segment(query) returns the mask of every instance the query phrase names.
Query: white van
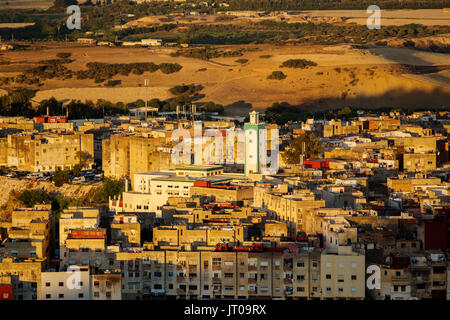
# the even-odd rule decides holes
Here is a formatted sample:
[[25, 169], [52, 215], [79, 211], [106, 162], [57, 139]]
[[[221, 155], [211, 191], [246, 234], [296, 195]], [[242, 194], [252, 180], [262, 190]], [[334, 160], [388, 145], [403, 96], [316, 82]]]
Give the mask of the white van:
[[28, 179], [42, 178], [44, 177], [44, 173], [40, 172], [35, 172], [37, 173], [30, 173], [25, 177]]

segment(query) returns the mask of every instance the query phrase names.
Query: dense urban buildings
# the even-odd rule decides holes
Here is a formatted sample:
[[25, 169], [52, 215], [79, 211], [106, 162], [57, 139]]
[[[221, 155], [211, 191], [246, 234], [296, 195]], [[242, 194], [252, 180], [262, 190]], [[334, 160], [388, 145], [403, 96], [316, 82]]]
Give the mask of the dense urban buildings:
[[[192, 151], [190, 163], [174, 163], [173, 150], [177, 145], [172, 136], [174, 130], [184, 128], [190, 134], [199, 123], [149, 115], [140, 120], [117, 118], [80, 121], [61, 120], [62, 126], [40, 127], [41, 119], [1, 118], [2, 130], [0, 157], [4, 178], [14, 182], [28, 179], [31, 183], [56, 184], [55, 176], [67, 171], [72, 175], [61, 185], [100, 186], [112, 178], [120, 188], [118, 192], [107, 194], [106, 202], [51, 205], [46, 198], [16, 205], [0, 221], [0, 298], [6, 300], [109, 300], [186, 299], [351, 299], [402, 300], [450, 298], [448, 254], [449, 236], [449, 112], [417, 112], [407, 115], [395, 113], [380, 115], [363, 112], [348, 121], [311, 119], [279, 125], [267, 124], [259, 112], [252, 112], [247, 122], [227, 120], [200, 122], [202, 139], [201, 152], [214, 157], [194, 162], [196, 144], [187, 145], [183, 152]], [[260, 131], [268, 127], [278, 129], [279, 150], [276, 173], [263, 173], [262, 158], [252, 161], [260, 150], [253, 151], [252, 138], [259, 145], [274, 142]], [[319, 148], [313, 158], [305, 151], [314, 143], [306, 138], [317, 139]], [[372, 271], [377, 269], [379, 286], [370, 287]], [[232, 134], [232, 144], [221, 145], [218, 136], [226, 140]], [[305, 146], [295, 151], [297, 139], [303, 139]], [[207, 137], [206, 132], [212, 128], [221, 134]], [[284, 154], [298, 152], [294, 161]], [[238, 160], [236, 150], [244, 150]], [[255, 136], [245, 132], [252, 129]]]

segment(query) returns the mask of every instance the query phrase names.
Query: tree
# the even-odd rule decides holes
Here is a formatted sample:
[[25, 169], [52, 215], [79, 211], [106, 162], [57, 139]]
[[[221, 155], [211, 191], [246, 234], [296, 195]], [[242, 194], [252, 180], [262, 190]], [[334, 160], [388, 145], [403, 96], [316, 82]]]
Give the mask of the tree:
[[337, 111], [336, 115], [335, 113], [335, 118], [347, 120], [353, 117], [356, 117], [357, 115], [356, 111], [351, 108], [347, 106]]
[[61, 187], [64, 183], [68, 183], [70, 179], [70, 172], [67, 170], [62, 170], [64, 171], [59, 171], [55, 173], [52, 177], [52, 181], [53, 181], [56, 187]]
[[78, 5], [78, 1], [76, 0], [55, 0], [53, 3], [53, 7], [58, 8], [65, 8], [71, 5]]
[[289, 147], [285, 151], [282, 156], [284, 162], [291, 165], [300, 163], [300, 155], [304, 154], [304, 158], [310, 158], [317, 157], [322, 151], [322, 147], [319, 142], [319, 139], [312, 133], [310, 134], [303, 134], [299, 136], [294, 139]]
[[123, 192], [124, 192], [124, 182], [123, 180], [119, 180], [108, 178], [104, 181], [102, 188], [94, 195], [93, 199], [95, 203], [107, 203], [109, 199], [109, 197], [113, 197], [119, 195]]
[[25, 190], [16, 198], [21, 201], [28, 207], [32, 207], [36, 204], [46, 204], [51, 203], [51, 201], [50, 197], [45, 191], [41, 190]]
[[281, 80], [286, 78], [286, 75], [281, 71], [273, 71], [272, 74], [271, 74], [266, 78], [269, 79], [274, 79]]

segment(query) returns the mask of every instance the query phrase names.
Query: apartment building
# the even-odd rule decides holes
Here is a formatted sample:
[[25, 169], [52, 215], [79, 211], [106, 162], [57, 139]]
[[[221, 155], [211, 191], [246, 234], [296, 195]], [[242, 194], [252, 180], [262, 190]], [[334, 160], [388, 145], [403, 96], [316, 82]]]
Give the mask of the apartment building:
[[113, 244], [120, 243], [125, 247], [134, 246], [141, 246], [141, 225], [138, 218], [137, 214], [115, 214], [112, 223], [110, 224], [111, 232], [111, 241]]
[[411, 172], [428, 172], [436, 169], [436, 153], [403, 153], [403, 159], [402, 166], [404, 171]]
[[191, 197], [190, 193], [190, 189], [194, 184], [196, 180], [211, 184], [212, 185], [230, 181], [231, 177], [220, 174], [224, 171], [222, 166], [194, 166], [180, 168], [167, 172], [158, 172], [140, 173], [134, 175], [134, 191], [128, 191], [128, 184], [126, 184], [125, 192], [121, 195], [109, 201], [109, 209], [115, 212], [131, 212], [156, 213], [159, 217], [162, 213], [162, 206], [167, 203], [169, 197]]
[[60, 258], [61, 264], [64, 268], [70, 266], [76, 265], [83, 266], [90, 266], [94, 268], [101, 268], [107, 264], [107, 258], [105, 254], [107, 246], [106, 243], [106, 229], [97, 228], [95, 229], [71, 229], [65, 241], [65, 245], [61, 247]]
[[122, 282], [120, 270], [106, 270], [99, 274], [92, 274], [90, 277], [90, 294], [91, 300], [122, 300]]
[[0, 258], [0, 277], [10, 277], [13, 293], [13, 300], [38, 300], [41, 295], [41, 273], [43, 269], [44, 261], [39, 259], [18, 260], [15, 258]]
[[86, 167], [91, 167], [93, 163], [94, 149], [93, 134], [78, 133], [72, 134], [61, 134], [43, 133], [41, 134], [8, 135], [8, 153], [7, 157], [9, 167], [17, 168], [19, 170], [33, 172], [53, 172], [58, 170], [71, 169], [80, 163], [84, 157]]
[[[274, 251], [253, 252], [181, 251], [160, 250], [156, 251], [124, 252], [117, 253], [116, 257], [123, 274], [122, 295], [131, 299], [142, 298], [158, 295], [165, 295], [169, 298], [188, 299], [249, 299], [253, 298], [262, 299], [315, 299], [330, 298], [363, 299], [365, 281], [364, 256], [356, 255], [351, 251], [339, 255], [330, 253], [324, 254], [314, 250], [310, 251], [298, 249], [293, 247], [286, 252]], [[330, 263], [336, 263], [336, 270], [342, 262], [346, 265], [344, 274], [336, 273], [335, 268], [326, 267], [335, 279], [340, 279], [342, 275], [348, 283], [343, 283], [336, 281], [332, 285], [328, 279], [322, 281], [321, 272], [324, 265], [320, 260], [325, 258], [325, 267]], [[333, 291], [324, 293], [321, 286], [322, 282], [327, 287], [331, 286]], [[340, 291], [341, 286], [344, 291]]]
[[304, 230], [303, 221], [304, 216], [308, 210], [318, 208], [325, 207], [325, 200], [315, 200], [315, 197], [313, 193], [309, 191], [295, 194], [284, 194], [271, 192], [269, 187], [258, 186], [254, 188], [254, 193], [253, 206], [261, 210], [267, 211], [270, 217], [283, 222], [287, 224], [288, 228], [288, 237], [296, 237], [298, 232]]
[[326, 249], [322, 252], [320, 262], [322, 299], [340, 299], [361, 300], [365, 298], [365, 256], [357, 252], [353, 251], [351, 246], [338, 246], [337, 250]]
[[60, 216], [59, 225], [59, 238], [60, 248], [64, 246], [69, 234], [72, 229], [93, 229], [98, 228], [100, 220], [100, 214], [99, 209], [95, 208], [87, 207], [69, 207], [62, 212]]
[[341, 135], [356, 134], [360, 134], [363, 129], [363, 122], [359, 121], [347, 121], [349, 122], [335, 120], [331, 120], [323, 124], [321, 132], [323, 137], [331, 137]]
[[185, 246], [210, 246], [215, 247], [217, 243], [240, 242], [244, 241], [244, 226], [205, 226], [193, 227], [184, 225], [172, 226], [174, 227], [167, 226], [155, 227], [153, 230], [153, 242], [155, 246], [174, 246], [178, 247]]
[[86, 267], [71, 266], [64, 271], [57, 271], [41, 272], [41, 300], [70, 300], [74, 301], [79, 300], [90, 300], [90, 280], [89, 269]]
[[4, 256], [15, 257], [23, 259], [32, 258], [49, 258], [54, 248], [55, 233], [54, 218], [51, 209], [51, 205], [36, 205], [32, 208], [17, 208], [12, 212], [11, 219], [11, 223], [6, 224], [6, 239], [0, 245], [0, 255]]
[[[147, 172], [173, 169], [176, 165], [171, 162], [171, 153], [160, 150], [166, 142], [166, 138], [150, 138], [137, 136], [117, 135], [110, 135], [110, 138], [102, 141], [102, 167], [105, 177], [113, 177], [117, 178], [128, 177], [132, 178], [137, 173]], [[132, 185], [134, 188], [134, 180], [131, 180]]]
[[253, 187], [247, 186], [237, 186], [223, 185], [217, 184], [213, 185], [208, 182], [204, 183], [203, 181], [196, 181], [193, 186], [190, 187], [190, 197], [201, 196], [206, 196], [215, 202], [228, 202], [234, 204], [242, 204], [244, 200], [251, 200], [253, 197]]

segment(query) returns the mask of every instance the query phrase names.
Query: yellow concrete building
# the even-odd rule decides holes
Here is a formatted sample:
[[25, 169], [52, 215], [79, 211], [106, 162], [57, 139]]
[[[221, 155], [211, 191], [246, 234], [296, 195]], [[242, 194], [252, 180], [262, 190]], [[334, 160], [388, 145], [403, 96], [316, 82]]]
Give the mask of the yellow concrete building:
[[20, 170], [34, 172], [53, 172], [58, 170], [71, 169], [76, 165], [80, 164], [80, 160], [85, 158], [87, 167], [91, 167], [93, 163], [94, 149], [94, 142], [92, 134], [76, 133], [78, 134], [56, 134], [46, 133], [44, 134], [14, 135], [8, 135], [8, 149], [7, 160], [8, 166]]
[[13, 300], [38, 300], [41, 296], [41, 274], [43, 267], [43, 260], [33, 259], [22, 261], [18, 261], [13, 258], [4, 258], [0, 260], [0, 277], [10, 276], [13, 287]]

